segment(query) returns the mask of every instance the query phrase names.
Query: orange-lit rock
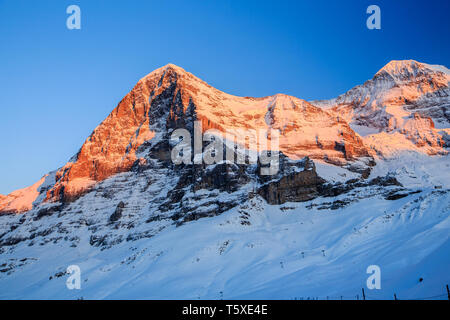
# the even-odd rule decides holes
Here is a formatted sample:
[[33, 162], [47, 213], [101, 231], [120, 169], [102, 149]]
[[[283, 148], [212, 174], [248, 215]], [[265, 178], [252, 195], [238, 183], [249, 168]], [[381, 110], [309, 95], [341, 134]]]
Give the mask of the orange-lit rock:
[[165, 117], [166, 125], [174, 128], [181, 127], [191, 120], [184, 119], [189, 106], [194, 107], [196, 119], [202, 121], [203, 131], [213, 128], [221, 131], [241, 129], [274, 129], [280, 131], [280, 150], [289, 156], [298, 159], [308, 155], [314, 159], [323, 159], [333, 163], [344, 164], [349, 160], [370, 156], [362, 141], [344, 121], [302, 100], [291, 96], [281, 95], [259, 98], [237, 97], [219, 91], [191, 74], [176, 66], [170, 64], [151, 73], [140, 80], [132, 90], [94, 131], [83, 145], [74, 161], [68, 163], [58, 171], [56, 178], [57, 183], [47, 194], [47, 200], [73, 200], [96, 182], [101, 181], [117, 173], [129, 170], [138, 158], [136, 152], [143, 143], [153, 138], [156, 133], [168, 129], [157, 125], [158, 121]]

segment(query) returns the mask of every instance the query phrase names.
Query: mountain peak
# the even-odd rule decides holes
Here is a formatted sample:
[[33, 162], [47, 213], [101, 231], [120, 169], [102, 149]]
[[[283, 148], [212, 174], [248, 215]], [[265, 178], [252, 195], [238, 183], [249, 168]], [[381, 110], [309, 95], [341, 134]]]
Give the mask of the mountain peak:
[[184, 69], [172, 63], [169, 63], [165, 65], [164, 68], [171, 68], [178, 69], [176, 68], [180, 69]]
[[165, 71], [170, 70], [171, 70], [182, 73], [186, 73], [186, 71], [182, 68], [174, 64], [170, 63], [169, 63], [164, 66], [159, 69], [161, 69]]
[[447, 75], [450, 75], [450, 70], [444, 66], [438, 65], [432, 65], [425, 63], [420, 62], [410, 59], [412, 60], [393, 60], [388, 63], [377, 72], [375, 76], [382, 74], [388, 74], [394, 77], [401, 75], [411, 75], [415, 76], [418, 74], [423, 74], [424, 72], [428, 74], [432, 74], [441, 72]]
[[396, 74], [401, 73], [406, 70], [410, 71], [425, 67], [423, 66], [425, 65], [421, 63], [414, 60], [393, 60], [389, 62], [379, 70], [376, 74], [379, 74], [385, 72], [391, 74]]
[[170, 63], [169, 63], [165, 65], [157, 69], [156, 69], [140, 79], [140, 81], [156, 76], [160, 76], [164, 74], [169, 71], [171, 71], [177, 74], [187, 74], [189, 73], [182, 68], [174, 64]]

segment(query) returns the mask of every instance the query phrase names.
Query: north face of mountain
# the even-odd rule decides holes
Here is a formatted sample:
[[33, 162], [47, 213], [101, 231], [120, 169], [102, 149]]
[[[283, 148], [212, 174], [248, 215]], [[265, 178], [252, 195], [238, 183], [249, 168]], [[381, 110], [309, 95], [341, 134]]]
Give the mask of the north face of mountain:
[[[139, 148], [145, 143], [155, 145], [169, 138], [169, 134], [176, 128], [192, 128], [194, 119], [202, 122], [202, 131], [216, 128], [219, 132], [242, 130], [274, 129], [280, 131], [280, 151], [294, 159], [300, 159], [306, 156], [316, 159], [320, 159], [340, 165], [346, 165], [362, 158], [363, 164], [372, 161], [362, 141], [344, 121], [300, 99], [284, 95], [278, 95], [262, 98], [237, 97], [221, 92], [179, 67], [170, 64], [153, 72], [141, 79], [112, 112], [94, 131], [81, 148], [76, 157], [56, 173], [56, 185], [47, 192], [46, 201], [70, 201], [82, 194], [96, 183], [118, 173], [128, 171], [136, 163], [144, 159], [138, 155]], [[165, 147], [165, 158], [169, 152]]]

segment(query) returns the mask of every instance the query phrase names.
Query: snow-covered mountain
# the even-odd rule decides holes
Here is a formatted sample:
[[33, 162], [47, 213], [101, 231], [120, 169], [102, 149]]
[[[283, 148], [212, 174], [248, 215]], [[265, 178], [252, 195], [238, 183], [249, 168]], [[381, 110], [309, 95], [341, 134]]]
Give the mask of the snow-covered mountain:
[[[383, 287], [368, 294], [375, 298], [390, 298], [395, 291], [399, 297], [414, 298], [444, 293], [442, 288], [448, 283], [450, 210], [448, 145], [450, 97], [448, 68], [410, 61], [393, 61], [381, 69], [372, 79], [333, 100], [309, 102], [282, 94], [261, 98], [239, 97], [221, 92], [179, 67], [170, 64], [154, 71], [141, 79], [87, 139], [77, 154], [63, 167], [46, 175], [33, 186], [0, 197], [0, 298], [259, 298], [354, 297], [365, 284], [367, 266], [375, 264], [382, 268]], [[171, 160], [172, 143], [170, 137], [175, 129], [184, 128], [193, 134], [195, 121], [201, 122], [201, 130], [216, 129], [216, 138], [226, 140], [225, 131], [274, 130], [279, 133], [279, 147], [265, 146], [273, 152], [279, 152], [279, 172], [270, 176], [261, 175], [262, 163], [237, 163], [229, 160], [214, 164], [174, 164]], [[67, 290], [65, 269], [72, 264], [81, 266], [83, 283], [81, 290]], [[237, 143], [249, 148], [244, 137], [237, 134]], [[236, 150], [232, 159], [240, 157]]]
[[399, 151], [412, 149], [430, 154], [439, 154], [447, 152], [441, 147], [449, 145], [450, 111], [450, 70], [443, 66], [431, 65], [411, 60], [405, 61], [392, 61], [378, 71], [372, 79], [367, 81], [362, 85], [357, 86], [335, 99], [323, 101], [316, 101], [312, 103], [340, 116], [349, 123], [352, 128], [363, 137], [366, 146], [381, 156], [387, 156]]

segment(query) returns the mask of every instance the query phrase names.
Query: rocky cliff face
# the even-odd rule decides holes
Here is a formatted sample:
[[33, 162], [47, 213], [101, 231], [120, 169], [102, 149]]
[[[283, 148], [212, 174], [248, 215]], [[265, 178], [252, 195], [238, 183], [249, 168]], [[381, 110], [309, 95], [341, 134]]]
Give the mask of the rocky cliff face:
[[298, 202], [311, 200], [319, 196], [319, 189], [326, 181], [317, 175], [316, 169], [313, 161], [312, 161], [307, 157], [300, 162], [295, 162], [293, 163], [286, 159], [281, 158], [283, 162], [281, 174], [279, 174], [273, 177], [264, 177], [262, 186], [258, 189], [258, 194], [262, 196], [269, 204], [282, 204], [286, 202]]
[[209, 129], [216, 129], [220, 132], [246, 130], [272, 129], [280, 132], [280, 150], [292, 159], [300, 159], [306, 156], [340, 165], [351, 165], [356, 161], [359, 167], [370, 162], [371, 158], [368, 151], [361, 140], [345, 121], [300, 99], [284, 95], [279, 95], [262, 98], [247, 98], [232, 96], [215, 89], [193, 75], [174, 65], [168, 65], [151, 73], [139, 81], [133, 89], [94, 131], [74, 158], [56, 173], [54, 187], [47, 191], [46, 201], [72, 201], [89, 190], [93, 185], [115, 174], [128, 171], [139, 161], [144, 161], [138, 151], [142, 145], [151, 146], [150, 150], [169, 161], [170, 151], [166, 142], [175, 128], [186, 128], [192, 131], [194, 120], [201, 121], [203, 132]]

